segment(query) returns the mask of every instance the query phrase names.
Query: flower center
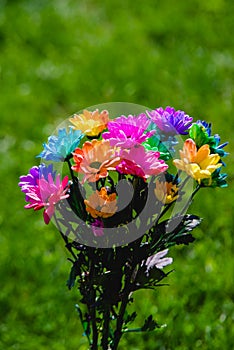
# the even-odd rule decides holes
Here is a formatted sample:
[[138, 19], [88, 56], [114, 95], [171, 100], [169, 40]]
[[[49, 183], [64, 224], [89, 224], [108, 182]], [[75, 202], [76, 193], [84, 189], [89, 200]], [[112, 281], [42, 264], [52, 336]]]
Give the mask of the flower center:
[[100, 167], [101, 163], [102, 162], [95, 161], [91, 163], [90, 166], [90, 167], [98, 169]]

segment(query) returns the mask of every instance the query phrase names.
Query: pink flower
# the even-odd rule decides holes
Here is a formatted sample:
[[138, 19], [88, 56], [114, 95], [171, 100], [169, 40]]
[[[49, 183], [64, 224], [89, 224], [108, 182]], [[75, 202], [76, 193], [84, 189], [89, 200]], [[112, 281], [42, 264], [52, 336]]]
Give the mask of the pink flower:
[[145, 179], [152, 175], [157, 175], [167, 170], [168, 166], [164, 161], [159, 159], [160, 153], [158, 152], [150, 151], [146, 152], [145, 148], [143, 146], [140, 146], [129, 149], [131, 150], [120, 150], [120, 156], [122, 160], [120, 164], [116, 168], [120, 173], [136, 175]]
[[113, 120], [108, 123], [108, 132], [104, 132], [102, 135], [103, 139], [109, 140], [111, 146], [117, 146], [129, 148], [133, 147], [137, 144], [140, 144], [155, 133], [155, 130], [144, 133], [148, 127], [150, 123], [150, 119], [146, 115], [142, 113], [141, 115], [135, 116], [129, 115], [128, 117], [122, 116]]
[[61, 200], [70, 196], [67, 194], [68, 176], [66, 176], [60, 183], [60, 175], [56, 176], [55, 181], [50, 173], [47, 180], [43, 177], [37, 180], [37, 185], [28, 187], [28, 191], [26, 194], [26, 198], [29, 203], [24, 207], [27, 209], [34, 208], [32, 209], [37, 210], [45, 208], [43, 214], [45, 223], [48, 224], [55, 211], [55, 204]]

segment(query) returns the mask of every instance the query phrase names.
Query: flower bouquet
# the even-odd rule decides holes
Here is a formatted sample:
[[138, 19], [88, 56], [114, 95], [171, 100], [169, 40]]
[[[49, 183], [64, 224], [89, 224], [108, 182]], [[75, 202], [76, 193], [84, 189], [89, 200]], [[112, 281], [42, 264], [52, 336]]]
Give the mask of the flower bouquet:
[[42, 209], [45, 223], [53, 222], [60, 233], [70, 254], [71, 269], [67, 284], [69, 289], [77, 285], [80, 295], [80, 301], [76, 308], [90, 349], [117, 349], [122, 335], [128, 332], [141, 332], [154, 331], [161, 326], [148, 314], [144, 323], [138, 328], [130, 328], [137, 316], [136, 312], [128, 313], [127, 306], [133, 302], [134, 292], [141, 289], [154, 289], [163, 284], [170, 271], [165, 272], [164, 267], [172, 263], [172, 258], [167, 256], [169, 248], [175, 245], [188, 244], [194, 241], [191, 231], [200, 224], [200, 218], [186, 212], [195, 194], [201, 189], [226, 186], [226, 175], [220, 171], [224, 165], [222, 158], [227, 154], [223, 149], [226, 143], [220, 145], [220, 136], [212, 135], [211, 124], [201, 120], [196, 121], [184, 112], [170, 107], [151, 110], [144, 109], [139, 113], [123, 115], [111, 110], [111, 105], [108, 110], [86, 110], [71, 117], [57, 133], [49, 137], [40, 155], [42, 163], [31, 168], [28, 175], [20, 177], [19, 184], [27, 202], [25, 208], [37, 210]]

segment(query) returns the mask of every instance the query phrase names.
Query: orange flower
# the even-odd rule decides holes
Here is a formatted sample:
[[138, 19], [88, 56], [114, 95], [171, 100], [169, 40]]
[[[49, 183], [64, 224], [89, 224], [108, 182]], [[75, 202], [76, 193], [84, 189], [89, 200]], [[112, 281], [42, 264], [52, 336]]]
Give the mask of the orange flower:
[[99, 141], [95, 139], [91, 141], [86, 141], [81, 149], [77, 148], [73, 154], [73, 157], [75, 164], [72, 169], [78, 172], [85, 174], [82, 182], [84, 183], [87, 180], [91, 182], [97, 182], [100, 178], [104, 178], [108, 176], [108, 170], [115, 170], [116, 166], [120, 163], [120, 157], [116, 157], [113, 149], [110, 145], [109, 140], [103, 140]]
[[183, 151], [180, 151], [180, 160], [176, 158], [173, 162], [175, 166], [179, 169], [184, 171], [190, 176], [194, 178], [200, 184], [201, 180], [206, 178], [211, 179], [211, 176], [214, 171], [222, 166], [222, 164], [218, 163], [221, 157], [217, 154], [210, 154], [210, 149], [208, 144], [202, 145], [197, 151], [196, 143], [191, 139], [187, 139], [184, 144]]
[[112, 193], [108, 195], [105, 187], [102, 187], [100, 191], [97, 191], [90, 196], [88, 200], [84, 200], [84, 202], [86, 206], [86, 211], [91, 214], [92, 217], [95, 218], [99, 217], [106, 218], [113, 216], [117, 210], [116, 199], [116, 193]]
[[156, 180], [156, 186], [154, 191], [156, 196], [158, 200], [164, 204], [168, 204], [174, 201], [179, 197], [178, 192], [178, 187], [174, 184], [171, 182], [161, 182], [158, 180]]
[[104, 110], [99, 113], [98, 109], [94, 110], [96, 111], [91, 112], [87, 110], [83, 110], [83, 114], [76, 115], [76, 114], [71, 118], [68, 120], [74, 125], [73, 128], [77, 130], [81, 130], [82, 132], [88, 136], [90, 136], [94, 137], [99, 135], [106, 127], [109, 120], [109, 116], [108, 111]]

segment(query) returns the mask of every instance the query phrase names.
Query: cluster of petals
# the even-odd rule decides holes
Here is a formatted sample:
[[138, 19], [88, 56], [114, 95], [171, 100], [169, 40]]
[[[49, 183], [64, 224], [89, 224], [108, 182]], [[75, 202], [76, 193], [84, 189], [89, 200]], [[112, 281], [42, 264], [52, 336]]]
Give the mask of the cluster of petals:
[[121, 162], [116, 168], [120, 173], [127, 174], [135, 175], [146, 179], [150, 176], [160, 174], [168, 169], [168, 165], [164, 161], [159, 159], [160, 155], [160, 152], [149, 151], [147, 152], [144, 147], [140, 145], [132, 148], [128, 150], [121, 150], [119, 154], [121, 158]]
[[192, 177], [199, 183], [200, 183], [202, 179], [207, 179], [211, 178], [213, 172], [222, 166], [222, 163], [219, 162], [220, 158], [219, 154], [210, 154], [210, 148], [208, 144], [203, 145], [197, 150], [196, 144], [193, 140], [189, 138], [184, 143], [183, 150], [180, 151], [180, 159], [175, 159], [173, 162], [176, 167], [181, 170], [185, 171], [188, 175]]
[[139, 114], [141, 115], [135, 116], [129, 115], [128, 117], [122, 116], [115, 119], [116, 120], [108, 122], [108, 131], [102, 134], [103, 139], [109, 140], [111, 146], [115, 146], [119, 147], [128, 148], [134, 147], [135, 145], [143, 143], [146, 139], [154, 134], [156, 130], [145, 132], [149, 125], [150, 121], [148, 117], [144, 114]]
[[89, 198], [88, 200], [84, 200], [84, 202], [86, 206], [86, 211], [94, 218], [99, 218], [97, 217], [106, 218], [113, 216], [117, 209], [116, 193], [114, 193], [108, 194], [107, 189], [103, 186], [100, 191], [96, 190]]
[[115, 168], [120, 162], [120, 157], [116, 155], [114, 150], [111, 146], [109, 140], [97, 140], [95, 139], [91, 141], [86, 141], [81, 149], [77, 148], [73, 154], [73, 159], [75, 163], [72, 167], [73, 170], [84, 175], [82, 182], [83, 183], [88, 180], [90, 182], [97, 182], [100, 178], [104, 178], [108, 176], [108, 171], [117, 169]]
[[155, 195], [158, 200], [164, 204], [169, 204], [173, 202], [178, 199], [178, 188], [175, 183], [174, 185], [172, 182], [165, 182], [157, 180], [156, 181], [156, 185], [154, 191]]
[[[38, 184], [39, 179], [43, 177], [47, 180], [48, 180], [48, 175], [51, 174], [51, 175], [54, 179], [56, 172], [57, 171], [53, 170], [53, 165], [51, 164], [47, 166], [43, 163], [38, 166], [34, 166], [30, 169], [28, 174], [20, 176], [20, 181], [18, 185], [21, 187], [21, 191], [26, 194], [30, 190], [28, 189], [31, 187], [37, 186]], [[28, 201], [28, 199], [27, 194], [26, 197], [26, 201]]]
[[188, 115], [183, 111], [179, 110], [176, 111], [173, 107], [168, 106], [164, 109], [161, 107], [151, 111], [147, 111], [147, 113], [152, 121], [157, 125], [159, 129], [167, 133], [174, 134], [179, 134], [184, 135], [188, 133], [187, 129], [191, 126], [193, 118]]
[[148, 277], [148, 275], [150, 270], [155, 267], [159, 269], [162, 269], [173, 262], [173, 259], [170, 257], [165, 257], [168, 253], [168, 249], [166, 249], [164, 250], [159, 252], [151, 256], [146, 260], [145, 265], [147, 266], [146, 273]]
[[[26, 209], [34, 208], [32, 209], [37, 210], [44, 208], [44, 220], [47, 225], [54, 213], [56, 203], [68, 197], [67, 191], [68, 179], [67, 175], [61, 182], [60, 175], [56, 175], [55, 180], [50, 172], [47, 179], [43, 177], [36, 179], [36, 184], [28, 186], [27, 191], [23, 191], [26, 193], [26, 201], [30, 203], [25, 206]], [[22, 188], [22, 191], [26, 190], [26, 188]]]
[[56, 161], [54, 162], [64, 161], [65, 158], [70, 155], [73, 150], [78, 146], [83, 136], [82, 132], [79, 130], [74, 130], [70, 127], [68, 133], [65, 127], [64, 129], [59, 129], [58, 134], [57, 136], [53, 135], [48, 138], [48, 143], [43, 143], [44, 149], [38, 156], [46, 160]]
[[92, 112], [84, 109], [83, 114], [76, 114], [71, 118], [69, 120], [73, 125], [73, 126], [76, 130], [80, 130], [86, 135], [92, 137], [98, 136], [106, 127], [109, 120], [109, 114], [107, 110], [104, 110], [100, 112], [97, 108], [96, 110]]

